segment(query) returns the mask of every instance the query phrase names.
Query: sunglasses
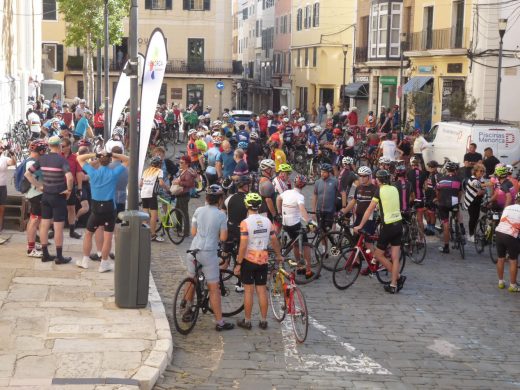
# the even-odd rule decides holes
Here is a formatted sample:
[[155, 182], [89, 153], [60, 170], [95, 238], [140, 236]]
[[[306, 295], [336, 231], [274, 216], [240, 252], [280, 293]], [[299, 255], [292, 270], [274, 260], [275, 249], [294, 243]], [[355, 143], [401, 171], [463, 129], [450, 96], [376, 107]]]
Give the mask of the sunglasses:
[[359, 175], [360, 178], [367, 178], [370, 176], [366, 175]]

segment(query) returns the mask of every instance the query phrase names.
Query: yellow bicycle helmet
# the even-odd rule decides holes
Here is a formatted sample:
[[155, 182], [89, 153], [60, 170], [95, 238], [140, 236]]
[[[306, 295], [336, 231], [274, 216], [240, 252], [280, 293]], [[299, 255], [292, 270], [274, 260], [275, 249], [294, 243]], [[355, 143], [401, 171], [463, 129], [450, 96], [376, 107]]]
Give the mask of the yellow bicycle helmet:
[[292, 166], [290, 164], [284, 163], [282, 164], [280, 164], [278, 171], [281, 172], [285, 172], [289, 173], [292, 172]]
[[257, 193], [249, 193], [244, 197], [244, 202], [247, 208], [252, 208], [250, 209], [256, 210], [259, 208], [262, 203], [262, 197]]

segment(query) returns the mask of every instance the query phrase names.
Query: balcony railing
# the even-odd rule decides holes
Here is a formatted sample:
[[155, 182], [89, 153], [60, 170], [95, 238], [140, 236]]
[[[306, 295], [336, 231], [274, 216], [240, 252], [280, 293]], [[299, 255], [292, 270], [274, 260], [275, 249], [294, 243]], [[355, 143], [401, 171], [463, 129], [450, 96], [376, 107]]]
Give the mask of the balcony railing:
[[241, 74], [243, 70], [241, 65], [238, 61], [220, 60], [191, 61], [183, 59], [173, 59], [168, 61], [166, 68], [166, 73], [174, 73], [197, 74], [207, 73], [214, 74]]
[[451, 28], [417, 32], [411, 34], [408, 43], [408, 50], [413, 51], [435, 50], [456, 49], [468, 48], [468, 29], [457, 28], [457, 25]]
[[355, 55], [355, 59], [356, 63], [362, 63], [367, 62], [368, 58], [368, 47], [356, 47]]

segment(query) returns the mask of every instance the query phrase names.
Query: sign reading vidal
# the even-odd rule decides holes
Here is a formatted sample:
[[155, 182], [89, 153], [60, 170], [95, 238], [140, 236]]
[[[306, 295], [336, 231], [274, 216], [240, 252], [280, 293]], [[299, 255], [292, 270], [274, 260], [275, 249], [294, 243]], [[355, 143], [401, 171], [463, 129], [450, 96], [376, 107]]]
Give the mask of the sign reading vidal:
[[139, 154], [139, 168], [138, 173], [140, 178], [143, 170], [147, 149], [150, 143], [150, 138], [156, 107], [164, 77], [167, 61], [167, 51], [165, 38], [161, 30], [158, 28], [152, 32], [146, 54], [144, 66], [141, 97], [140, 137]]

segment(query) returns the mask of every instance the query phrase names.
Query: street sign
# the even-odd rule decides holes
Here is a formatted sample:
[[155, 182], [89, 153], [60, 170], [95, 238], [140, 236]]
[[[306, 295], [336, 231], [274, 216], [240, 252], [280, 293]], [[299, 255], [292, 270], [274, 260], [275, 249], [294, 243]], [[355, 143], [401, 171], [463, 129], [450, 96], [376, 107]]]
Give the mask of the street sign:
[[224, 82], [222, 81], [218, 81], [216, 84], [216, 88], [219, 90], [223, 90], [224, 88]]

